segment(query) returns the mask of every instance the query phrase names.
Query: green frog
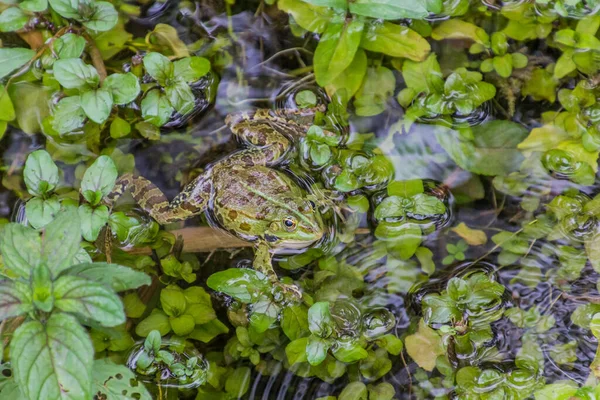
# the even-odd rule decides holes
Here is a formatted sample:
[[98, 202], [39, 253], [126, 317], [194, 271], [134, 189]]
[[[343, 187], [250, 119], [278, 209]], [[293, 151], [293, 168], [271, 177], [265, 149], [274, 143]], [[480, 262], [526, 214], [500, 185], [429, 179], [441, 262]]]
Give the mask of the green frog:
[[272, 267], [272, 255], [277, 249], [288, 248], [303, 249], [318, 241], [324, 234], [323, 221], [310, 193], [301, 187], [284, 172], [275, 168], [292, 148], [293, 140], [305, 135], [319, 108], [296, 110], [271, 110], [265, 109], [228, 115], [225, 121], [232, 133], [246, 144], [245, 148], [235, 152], [207, 167], [206, 171], [187, 185], [173, 200], [169, 201], [160, 189], [143, 177], [126, 174], [118, 180], [114, 190], [107, 198], [111, 205], [126, 191], [130, 191], [135, 201], [153, 218], [160, 224], [183, 220], [207, 211], [209, 219], [214, 221], [222, 228], [245, 240], [255, 242], [255, 255], [253, 267], [267, 276], [276, 285], [295, 296], [302, 296], [295, 285], [285, 285], [280, 282]]

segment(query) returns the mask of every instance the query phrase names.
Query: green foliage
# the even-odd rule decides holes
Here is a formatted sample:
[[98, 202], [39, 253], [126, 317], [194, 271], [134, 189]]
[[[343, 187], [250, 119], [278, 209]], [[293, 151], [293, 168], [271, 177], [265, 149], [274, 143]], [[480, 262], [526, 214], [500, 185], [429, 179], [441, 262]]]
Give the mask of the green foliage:
[[[47, 398], [61, 398], [64, 390], [76, 397], [91, 397], [92, 389], [93, 348], [90, 338], [81, 323], [111, 327], [126, 322], [122, 302], [104, 276], [111, 273], [111, 264], [72, 265], [80, 246], [80, 222], [76, 210], [62, 211], [46, 226], [42, 237], [34, 230], [18, 224], [8, 224], [1, 232], [0, 246], [5, 268], [10, 275], [2, 281], [3, 300], [0, 315], [1, 320], [25, 314], [27, 319], [14, 333], [10, 346], [15, 381], [26, 398], [38, 399], [43, 391]], [[149, 284], [150, 280], [144, 274], [127, 268], [119, 277], [122, 283], [117, 286], [117, 291]], [[40, 182], [49, 182], [38, 175], [32, 179], [32, 187], [40, 188]], [[93, 269], [104, 279], [94, 279], [94, 274], [85, 274]]]

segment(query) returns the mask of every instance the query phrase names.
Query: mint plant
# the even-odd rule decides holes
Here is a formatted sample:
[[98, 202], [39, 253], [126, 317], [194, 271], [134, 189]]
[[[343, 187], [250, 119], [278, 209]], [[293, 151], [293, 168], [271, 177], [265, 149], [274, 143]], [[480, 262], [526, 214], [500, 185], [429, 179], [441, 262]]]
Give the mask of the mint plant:
[[88, 398], [92, 396], [93, 345], [83, 325], [116, 326], [126, 321], [122, 303], [116, 292], [132, 289], [149, 284], [150, 280], [145, 274], [120, 265], [101, 263], [76, 263], [80, 251], [81, 225], [77, 212], [72, 210], [59, 213], [53, 221], [45, 226], [42, 237], [37, 231], [18, 224], [7, 224], [0, 233], [0, 246], [5, 274], [0, 284], [1, 302], [1, 320], [22, 316], [24, 320], [14, 333], [10, 341], [11, 364], [16, 382], [23, 396], [30, 399], [38, 399], [42, 394], [48, 398], [59, 398], [65, 390], [78, 398]]

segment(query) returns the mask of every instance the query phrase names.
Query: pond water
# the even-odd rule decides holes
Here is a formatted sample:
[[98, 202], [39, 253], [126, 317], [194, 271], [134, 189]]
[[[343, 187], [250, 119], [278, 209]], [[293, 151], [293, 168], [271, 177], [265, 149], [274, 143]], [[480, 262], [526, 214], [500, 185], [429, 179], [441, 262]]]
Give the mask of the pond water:
[[[597, 349], [600, 332], [600, 214], [597, 175], [600, 146], [600, 74], [599, 3], [592, 1], [521, 1], [513, 2], [368, 0], [169, 1], [117, 2], [130, 39], [96, 37], [108, 73], [142, 71], [142, 58], [148, 51], [162, 52], [174, 60], [185, 54], [209, 59], [212, 71], [190, 83], [194, 109], [182, 115], [171, 108], [160, 130], [140, 125], [140, 102], [114, 107], [110, 119], [61, 133], [56, 113], [50, 123], [29, 118], [44, 108], [26, 94], [64, 89], [44, 98], [54, 107], [72, 92], [51, 80], [38, 82], [45, 70], [7, 86], [17, 114], [1, 140], [0, 219], [45, 226], [25, 205], [32, 200], [23, 179], [26, 157], [35, 150], [46, 149], [61, 170], [56, 193], [63, 203], [85, 201], [78, 192], [85, 169], [100, 155], [109, 155], [121, 174], [134, 171], [154, 183], [172, 200], [186, 184], [247, 143], [236, 138], [225, 122], [229, 114], [266, 108], [274, 110], [267, 125], [294, 133], [290, 126], [308, 128], [273, 168], [316, 205], [303, 213], [321, 213], [324, 236], [310, 246], [288, 246], [274, 255], [275, 273], [302, 291], [302, 302], [251, 275], [218, 275], [234, 269], [250, 271], [256, 251], [233, 241], [230, 249], [193, 250], [204, 237], [181, 243], [165, 233], [128, 197], [114, 209], [123, 213], [104, 222], [114, 231], [99, 230], [83, 246], [95, 261], [108, 260], [146, 272], [154, 278], [151, 288], [124, 295], [128, 321], [119, 333], [91, 324], [96, 356], [128, 365], [156, 398], [296, 400], [405, 399], [598, 399], [600, 395]], [[147, 370], [137, 364], [144, 353], [143, 339], [166, 324], [162, 347], [175, 354], [175, 362], [200, 361], [182, 378], [166, 366]], [[219, 229], [239, 199], [224, 199], [211, 197], [208, 213], [166, 226], [168, 231], [211, 226]], [[195, 288], [201, 286], [203, 295], [186, 294], [182, 313], [169, 314], [167, 293]], [[3, 47], [24, 46], [23, 34], [0, 33]], [[146, 98], [156, 77], [147, 69], [139, 78]], [[190, 330], [176, 327], [183, 315], [194, 315]], [[120, 132], [115, 122], [116, 109], [130, 131]], [[314, 109], [306, 122], [293, 111]], [[257, 187], [281, 185], [280, 177]], [[254, 239], [247, 228], [237, 237]], [[153, 254], [131, 250], [151, 246]]]

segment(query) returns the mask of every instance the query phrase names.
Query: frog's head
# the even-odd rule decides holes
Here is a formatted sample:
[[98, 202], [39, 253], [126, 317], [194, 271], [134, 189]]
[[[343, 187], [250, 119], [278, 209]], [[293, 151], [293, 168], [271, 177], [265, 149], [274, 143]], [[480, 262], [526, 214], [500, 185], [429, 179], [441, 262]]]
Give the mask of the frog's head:
[[324, 228], [322, 219], [320, 214], [313, 201], [302, 199], [295, 200], [287, 199], [277, 205], [275, 210], [271, 215], [270, 222], [264, 234], [264, 240], [274, 247], [278, 247], [295, 248], [300, 249], [308, 246], [322, 238], [324, 234]]

